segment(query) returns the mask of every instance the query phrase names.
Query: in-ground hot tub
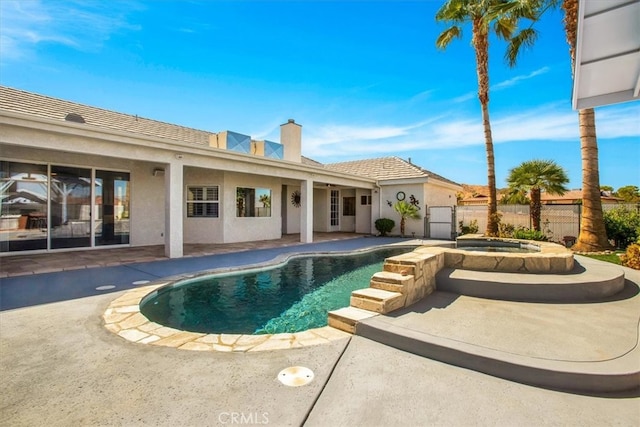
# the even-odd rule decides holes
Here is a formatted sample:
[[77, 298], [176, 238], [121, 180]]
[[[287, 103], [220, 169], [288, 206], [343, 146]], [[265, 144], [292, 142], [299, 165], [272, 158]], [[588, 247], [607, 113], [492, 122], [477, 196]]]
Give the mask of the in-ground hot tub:
[[457, 239], [456, 248], [420, 248], [415, 251], [440, 251], [444, 253], [444, 266], [467, 270], [524, 273], [568, 273], [574, 269], [574, 260], [573, 253], [562, 245], [553, 243], [513, 239], [493, 238], [473, 236], [467, 237], [462, 236]]

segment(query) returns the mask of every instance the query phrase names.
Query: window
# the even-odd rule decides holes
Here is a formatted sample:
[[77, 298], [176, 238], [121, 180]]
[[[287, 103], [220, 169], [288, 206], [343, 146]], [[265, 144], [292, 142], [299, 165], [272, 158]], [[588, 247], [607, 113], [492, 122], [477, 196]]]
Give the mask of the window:
[[371, 195], [362, 195], [361, 198], [361, 205], [371, 205]]
[[343, 216], [355, 216], [356, 206], [355, 197], [344, 197], [343, 200]]
[[206, 217], [219, 218], [219, 186], [213, 186], [204, 187], [198, 186], [190, 186], [187, 190], [187, 217]]
[[263, 188], [252, 188], [238, 187], [236, 191], [236, 217], [271, 217], [271, 190]]

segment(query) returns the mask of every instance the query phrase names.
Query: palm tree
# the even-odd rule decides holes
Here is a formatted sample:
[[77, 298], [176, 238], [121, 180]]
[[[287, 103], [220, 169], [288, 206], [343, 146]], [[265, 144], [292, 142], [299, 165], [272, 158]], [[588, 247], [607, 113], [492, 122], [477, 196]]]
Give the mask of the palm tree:
[[401, 216], [400, 227], [401, 234], [404, 238], [405, 232], [405, 225], [406, 219], [419, 219], [420, 215], [418, 211], [418, 207], [403, 200], [395, 203], [394, 206], [394, 210]]
[[[599, 251], [612, 248], [607, 238], [603, 214], [599, 178], [598, 155], [595, 121], [595, 111], [591, 108], [578, 110], [581, 148], [582, 166], [582, 214], [580, 231], [577, 242], [572, 249], [579, 251]], [[563, 0], [562, 7], [565, 14], [564, 25], [571, 58], [572, 72], [575, 68], [575, 53], [577, 38], [578, 0]]]
[[[489, 81], [488, 64], [489, 34], [493, 24], [493, 30], [498, 37], [507, 40], [512, 38], [516, 29], [518, 18], [532, 16], [532, 12], [528, 7], [530, 1], [526, 0], [449, 0], [436, 12], [436, 20], [453, 24], [437, 37], [436, 46], [441, 49], [445, 49], [454, 38], [459, 38], [463, 35], [461, 25], [470, 23], [472, 28], [472, 45], [475, 51], [478, 86], [478, 96], [481, 106], [487, 161], [487, 173], [489, 190], [487, 230], [486, 234], [490, 236], [496, 236], [498, 232], [499, 217], [497, 213], [497, 195], [495, 177], [495, 165], [492, 134], [489, 116]], [[499, 12], [505, 4], [514, 5], [508, 13]]]
[[[595, 122], [595, 113], [593, 108], [578, 110], [582, 165], [582, 212], [579, 237], [572, 249], [586, 252], [606, 250], [612, 247], [607, 238], [603, 215], [599, 181], [598, 152]], [[536, 11], [531, 18], [532, 26], [525, 30], [521, 31], [522, 41], [517, 37], [512, 38], [507, 49], [506, 58], [510, 66], [514, 65], [521, 46], [531, 46], [535, 40], [536, 36], [533, 25], [546, 10], [557, 7], [560, 2], [564, 13], [564, 26], [571, 59], [572, 73], [575, 68], [575, 53], [577, 38], [578, 0], [529, 0], [529, 8]], [[498, 8], [498, 13], [511, 13], [514, 6], [511, 3]]]
[[530, 214], [532, 222], [532, 226], [536, 231], [540, 231], [541, 205], [541, 192], [543, 191], [549, 194], [563, 195], [568, 190], [565, 186], [569, 181], [568, 177], [564, 169], [551, 160], [532, 160], [523, 163], [517, 167], [510, 170], [507, 180], [510, 190], [514, 193], [529, 193], [530, 199]]

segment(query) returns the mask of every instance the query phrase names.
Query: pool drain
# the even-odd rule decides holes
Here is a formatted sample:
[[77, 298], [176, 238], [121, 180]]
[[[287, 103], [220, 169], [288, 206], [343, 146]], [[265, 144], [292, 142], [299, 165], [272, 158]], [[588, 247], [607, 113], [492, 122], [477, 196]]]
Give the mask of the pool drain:
[[104, 286], [99, 286], [95, 288], [96, 290], [101, 291], [113, 289], [117, 286], [114, 285], [102, 285]]
[[314, 373], [309, 368], [298, 366], [294, 366], [282, 370], [278, 375], [278, 380], [285, 385], [293, 387], [302, 386], [307, 384], [311, 382], [314, 378]]
[[146, 284], [150, 282], [149, 280], [138, 280], [140, 281], [135, 281], [131, 283], [134, 285], [139, 285]]

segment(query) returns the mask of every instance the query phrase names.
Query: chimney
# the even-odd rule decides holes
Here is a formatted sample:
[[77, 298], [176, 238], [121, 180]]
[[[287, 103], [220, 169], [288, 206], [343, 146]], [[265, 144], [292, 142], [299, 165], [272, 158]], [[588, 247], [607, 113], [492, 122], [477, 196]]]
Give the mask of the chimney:
[[280, 126], [280, 141], [283, 146], [284, 152], [283, 160], [293, 161], [291, 162], [301, 163], [301, 140], [302, 126], [296, 123], [293, 119], [289, 119], [288, 122]]

